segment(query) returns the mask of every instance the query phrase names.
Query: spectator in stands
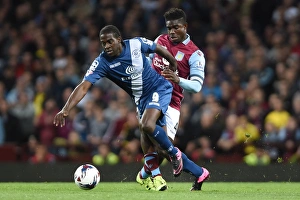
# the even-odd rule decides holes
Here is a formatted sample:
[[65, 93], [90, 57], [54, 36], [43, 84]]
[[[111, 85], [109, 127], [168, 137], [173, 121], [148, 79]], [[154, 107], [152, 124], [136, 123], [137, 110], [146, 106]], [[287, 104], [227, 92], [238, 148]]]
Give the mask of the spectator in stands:
[[[77, 144], [81, 144], [80, 138], [78, 133], [74, 131], [74, 119], [77, 113], [78, 113], [78, 109], [76, 108], [70, 112], [68, 120], [66, 121], [66, 125], [63, 127], [57, 127], [57, 132], [54, 139], [53, 138], [53, 142], [51, 150], [53, 150], [53, 152], [56, 152], [57, 158], [58, 156], [60, 160], [67, 160], [68, 158], [68, 154], [69, 148], [72, 149], [72, 146], [76, 146]], [[79, 141], [75, 141], [77, 140], [72, 138], [78, 138]]]
[[102, 144], [103, 137], [105, 134], [108, 128], [109, 124], [109, 120], [106, 119], [103, 112], [103, 106], [100, 102], [96, 102], [94, 106], [93, 107], [93, 117], [90, 121], [90, 131], [87, 135], [87, 143], [91, 145], [97, 150], [98, 146]]
[[0, 99], [0, 124], [1, 122], [0, 126], [3, 133], [2, 137], [4, 141], [2, 142], [11, 143], [20, 143], [21, 139], [22, 139], [20, 122], [18, 118], [12, 114], [9, 110], [9, 106], [6, 100], [4, 99]]
[[198, 111], [200, 115], [195, 117], [197, 120], [194, 121], [194, 123], [188, 123], [186, 129], [186, 136], [189, 136], [191, 138], [187, 145], [185, 150], [186, 154], [192, 158], [195, 162], [201, 159], [213, 159], [215, 155], [215, 150], [216, 144], [221, 134], [221, 130], [223, 129], [222, 117], [218, 115], [213, 108], [214, 106], [209, 105], [205, 105]]
[[228, 115], [225, 122], [225, 126], [223, 130], [220, 138], [217, 143], [217, 147], [218, 153], [225, 154], [232, 154], [236, 152], [240, 152], [238, 146], [239, 148], [239, 144], [237, 141], [235, 137], [235, 128], [237, 127], [238, 123], [238, 117], [236, 114], [232, 113], [230, 114], [228, 114]]
[[244, 89], [240, 88], [236, 91], [235, 96], [233, 96], [230, 100], [229, 105], [227, 109], [229, 112], [233, 112], [237, 114], [238, 115], [245, 115], [247, 112], [247, 100], [246, 91]]
[[205, 81], [203, 85], [202, 90], [201, 90], [205, 98], [206, 97], [209, 95], [213, 95], [217, 100], [220, 100], [222, 95], [220, 86], [219, 85], [217, 81], [217, 79], [216, 74], [208, 73], [207, 72], [205, 79]]
[[32, 164], [50, 163], [55, 163], [56, 161], [56, 160], [55, 156], [48, 151], [47, 146], [46, 146], [42, 144], [37, 144], [35, 148], [35, 150], [34, 155], [30, 157], [29, 162]]
[[49, 89], [50, 83], [49, 79], [45, 76], [40, 76], [36, 79], [35, 84], [35, 92], [33, 101], [35, 110], [35, 118], [36, 118], [42, 113], [43, 109], [44, 102], [47, 97], [47, 93]]
[[298, 126], [296, 118], [295, 118], [291, 116], [288, 120], [288, 121], [285, 127], [283, 127], [280, 129], [278, 134], [283, 136], [285, 137], [283, 143], [284, 141], [284, 150], [283, 159], [284, 161], [288, 161], [296, 152], [298, 145], [300, 141], [300, 127]]
[[103, 137], [103, 142], [109, 144], [111, 147], [111, 149], [113, 152], [118, 154], [120, 151], [121, 146], [122, 144], [120, 140], [118, 138], [121, 132], [123, 127], [127, 120], [127, 116], [129, 112], [129, 108], [126, 105], [122, 104], [121, 105], [117, 105], [119, 114], [118, 117], [111, 121], [108, 128]]
[[269, 152], [268, 153], [272, 161], [276, 161], [278, 158], [282, 156], [283, 148], [283, 143], [285, 136], [281, 134], [279, 134], [278, 130], [273, 123], [267, 122], [269, 123], [264, 123], [264, 130], [261, 139], [262, 137], [262, 144], [264, 145], [264, 149]]
[[83, 142], [81, 137], [79, 133], [74, 130], [72, 130], [69, 134], [68, 136], [66, 152], [65, 153], [63, 148], [62, 154], [59, 155], [64, 159], [74, 161], [82, 161], [82, 155], [85, 156], [84, 161], [89, 160], [90, 156], [91, 156], [91, 152], [89, 152], [90, 148]]
[[257, 128], [259, 131], [263, 130], [264, 122], [264, 118], [266, 113], [265, 112], [261, 105], [254, 103], [253, 103], [249, 105], [248, 106], [246, 115], [250, 123], [254, 124]]
[[268, 152], [265, 151], [263, 147], [259, 146], [256, 146], [256, 150], [251, 153], [245, 156], [244, 157], [244, 162], [250, 166], [265, 166], [269, 164], [270, 164], [271, 160], [269, 155]]
[[299, 72], [300, 74], [300, 69], [296, 63], [296, 67], [294, 63], [294, 62], [298, 62], [300, 60], [298, 59], [294, 59], [290, 58], [288, 64], [289, 62], [288, 67], [284, 72], [284, 79], [275, 83], [274, 85], [275, 91], [280, 97], [284, 102], [284, 104], [286, 107], [286, 109], [290, 108], [291, 104], [290, 103], [292, 100], [293, 95], [300, 89], [300, 83], [299, 79], [300, 77]]
[[45, 100], [42, 113], [41, 114], [36, 120], [35, 129], [36, 127], [36, 135], [38, 140], [41, 144], [46, 146], [48, 149], [53, 143], [54, 139], [57, 135], [57, 127], [53, 126], [52, 122], [53, 118], [56, 114], [58, 112], [58, 108], [56, 102], [53, 98], [50, 98]]
[[260, 139], [260, 134], [258, 129], [255, 125], [250, 122], [249, 121], [246, 115], [242, 115], [238, 117], [238, 122], [234, 132], [235, 134], [235, 136], [234, 136], [237, 143], [243, 145], [244, 152], [245, 154], [249, 154], [255, 151], [255, 147], [254, 142]]
[[17, 102], [15, 104], [10, 110], [12, 114], [13, 115], [17, 118], [20, 123], [20, 125], [21, 131], [17, 134], [20, 134], [19, 141], [22, 144], [27, 142], [30, 135], [33, 135], [35, 131], [34, 128], [34, 122], [35, 112], [33, 103], [28, 94], [24, 91], [20, 91], [18, 94], [17, 98]]
[[277, 131], [281, 128], [285, 127], [287, 123], [290, 116], [290, 114], [284, 107], [284, 105], [282, 99], [277, 95], [275, 95], [271, 97], [272, 99], [271, 105], [270, 105], [272, 110], [267, 114], [265, 119], [265, 123], [272, 123], [275, 127]]
[[110, 147], [107, 143], [103, 143], [98, 146], [97, 151], [93, 156], [92, 159], [94, 165], [103, 165], [105, 164], [110, 165], [114, 165], [118, 163], [119, 163], [119, 156], [111, 151]]
[[124, 123], [121, 131], [119, 135], [115, 141], [113, 142], [119, 142], [121, 143], [120, 152], [120, 158], [123, 163], [129, 163], [136, 162], [142, 159], [143, 158], [143, 154], [140, 143], [140, 134], [138, 120], [136, 116], [136, 111], [132, 111], [127, 114], [127, 119], [125, 123]]
[[[250, 62], [253, 64], [249, 66], [251, 68], [247, 69], [248, 77], [248, 84], [251, 83], [251, 77], [255, 76], [257, 79], [257, 81], [258, 87], [262, 88], [265, 92], [266, 97], [268, 97], [273, 91], [272, 92], [273, 87], [272, 87], [275, 75], [274, 71], [273, 71], [272, 67], [270, 67], [265, 58], [265, 52], [263, 49], [262, 51], [258, 51], [258, 55], [253, 56], [255, 57], [249, 58], [249, 62]], [[262, 47], [257, 47], [260, 49], [262, 49]]]
[[6, 114], [5, 107], [7, 104], [5, 101], [5, 87], [4, 83], [0, 81], [0, 102], [4, 104], [4, 109], [1, 107], [3, 107], [1, 104], [0, 107], [0, 145], [4, 143], [5, 139], [5, 127], [4, 123], [6, 120], [6, 116], [5, 116]]
[[299, 91], [295, 93], [292, 100], [292, 107], [290, 113], [296, 118], [298, 127], [300, 126], [300, 91]]
[[62, 94], [66, 88], [74, 88], [74, 85], [68, 80], [66, 75], [65, 72], [65, 68], [59, 67], [54, 70], [55, 77], [54, 81], [51, 86], [49, 93], [49, 95], [50, 95], [55, 98], [55, 102], [56, 101], [58, 106], [59, 106], [63, 105], [64, 101], [62, 95]]
[[7, 102], [9, 103], [10, 107], [13, 107], [19, 103], [19, 98], [21, 93], [25, 93], [27, 97], [29, 102], [31, 102], [33, 99], [34, 93], [34, 89], [31, 82], [32, 80], [31, 73], [27, 72], [26, 72], [16, 80], [16, 84], [12, 89], [8, 91], [6, 98]]
[[90, 132], [90, 128], [91, 122], [94, 116], [93, 108], [95, 104], [94, 100], [92, 99], [88, 99], [85, 104], [82, 110], [76, 114], [76, 115], [73, 121], [73, 127], [75, 131], [79, 134], [82, 142], [85, 143], [87, 142], [87, 137]]

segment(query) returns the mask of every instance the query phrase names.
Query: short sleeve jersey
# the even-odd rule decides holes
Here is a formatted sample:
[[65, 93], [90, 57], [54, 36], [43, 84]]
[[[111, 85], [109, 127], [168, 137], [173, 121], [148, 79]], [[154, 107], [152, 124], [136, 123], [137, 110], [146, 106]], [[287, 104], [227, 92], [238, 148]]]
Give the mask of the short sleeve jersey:
[[90, 67], [87, 71], [83, 79], [92, 83], [93, 84], [98, 80], [104, 77], [108, 78], [128, 93], [137, 105], [138, 105], [140, 99], [152, 92], [156, 85], [159, 85], [164, 78], [155, 71], [150, 65], [147, 59], [145, 54], [149, 53], [153, 53], [156, 48], [156, 43], [150, 40], [143, 38], [138, 37], [124, 41], [123, 49], [121, 53], [118, 57], [111, 58], [103, 51], [93, 62]]
[[[190, 40], [190, 36], [185, 40], [181, 43], [175, 44], [169, 40], [167, 34], [160, 35], [155, 41], [159, 44], [165, 48], [174, 56], [177, 61], [178, 66], [177, 67], [178, 76], [186, 79], [190, 78], [200, 82], [202, 86], [204, 79], [204, 70], [205, 64], [204, 55], [194, 43]], [[183, 99], [183, 89], [177, 84], [172, 83], [173, 87], [172, 99], [170, 105], [172, 107], [180, 111], [181, 103]], [[152, 66], [159, 74], [164, 68], [169, 66], [169, 63], [165, 59], [160, 56], [156, 54], [152, 54], [151, 56], [152, 62]]]

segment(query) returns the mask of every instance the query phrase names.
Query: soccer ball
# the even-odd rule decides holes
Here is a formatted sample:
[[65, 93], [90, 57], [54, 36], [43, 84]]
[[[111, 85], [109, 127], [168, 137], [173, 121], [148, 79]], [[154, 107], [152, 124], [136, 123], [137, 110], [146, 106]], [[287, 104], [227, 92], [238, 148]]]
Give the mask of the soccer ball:
[[89, 190], [95, 188], [100, 181], [100, 173], [97, 168], [90, 164], [86, 164], [79, 166], [76, 170], [74, 174], [74, 181], [76, 185], [80, 188], [85, 190]]

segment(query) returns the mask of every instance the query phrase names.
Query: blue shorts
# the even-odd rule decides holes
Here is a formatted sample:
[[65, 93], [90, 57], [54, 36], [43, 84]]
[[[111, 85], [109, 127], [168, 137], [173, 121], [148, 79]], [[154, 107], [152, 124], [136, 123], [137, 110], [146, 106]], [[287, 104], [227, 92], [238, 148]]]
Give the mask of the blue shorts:
[[171, 100], [173, 88], [171, 84], [167, 81], [161, 81], [161, 84], [160, 84], [153, 90], [146, 95], [141, 98], [137, 107], [138, 109], [139, 116], [140, 120], [143, 114], [146, 109], [154, 108], [160, 110], [161, 110], [162, 114], [163, 114], [159, 119], [156, 124], [160, 126], [165, 126], [166, 124], [165, 114], [167, 110]]

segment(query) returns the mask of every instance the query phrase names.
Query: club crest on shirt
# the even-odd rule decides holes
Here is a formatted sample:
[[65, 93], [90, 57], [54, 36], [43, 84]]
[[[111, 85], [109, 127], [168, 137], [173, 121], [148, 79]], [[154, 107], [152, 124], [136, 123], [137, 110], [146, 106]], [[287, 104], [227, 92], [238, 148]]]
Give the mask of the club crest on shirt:
[[182, 61], [182, 60], [184, 57], [184, 53], [179, 51], [178, 51], [175, 57], [176, 60], [178, 61]]
[[132, 52], [132, 56], [135, 58], [139, 58], [141, 54], [140, 50], [138, 49], [134, 49]]

